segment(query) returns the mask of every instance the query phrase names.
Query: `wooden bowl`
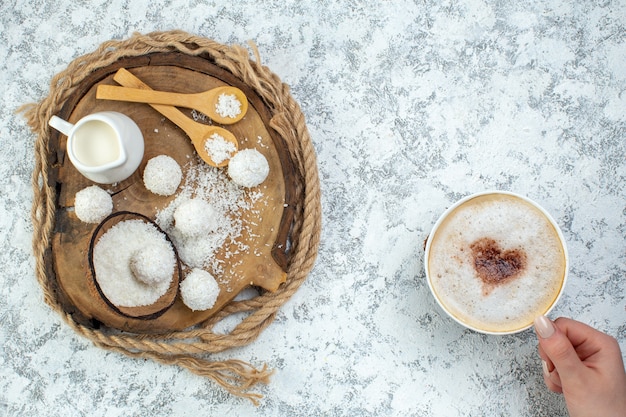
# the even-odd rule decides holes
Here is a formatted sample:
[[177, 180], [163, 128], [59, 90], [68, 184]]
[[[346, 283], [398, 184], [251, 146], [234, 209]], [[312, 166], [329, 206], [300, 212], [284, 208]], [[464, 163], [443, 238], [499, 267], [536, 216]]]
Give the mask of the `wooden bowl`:
[[[90, 242], [88, 255], [89, 269], [91, 276], [91, 283], [101, 300], [114, 312], [125, 317], [143, 320], [151, 320], [159, 317], [167, 311], [174, 303], [178, 294], [179, 284], [182, 279], [182, 272], [181, 265], [176, 248], [169, 238], [167, 234], [161, 230], [157, 224], [147, 217], [141, 214], [125, 211], [112, 214], [103, 220], [97, 227], [93, 233]], [[106, 296], [99, 283], [94, 264], [94, 248], [102, 236], [114, 226], [126, 220], [139, 220], [152, 225], [163, 235], [170, 244], [175, 254], [176, 261], [172, 280], [168, 289], [157, 301], [152, 304], [144, 306], [130, 307], [117, 306]]]

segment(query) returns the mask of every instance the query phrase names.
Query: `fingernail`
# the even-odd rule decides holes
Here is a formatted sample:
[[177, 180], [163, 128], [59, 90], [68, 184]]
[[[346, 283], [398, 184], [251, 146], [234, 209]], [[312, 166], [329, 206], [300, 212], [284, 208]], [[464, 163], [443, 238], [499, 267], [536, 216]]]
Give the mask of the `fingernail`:
[[547, 362], [544, 360], [542, 360], [542, 366], [543, 372], [546, 377], [549, 377], [550, 373]]
[[548, 338], [554, 334], [555, 328], [552, 322], [546, 317], [542, 315], [537, 317], [534, 322], [536, 331], [540, 337], [544, 339]]

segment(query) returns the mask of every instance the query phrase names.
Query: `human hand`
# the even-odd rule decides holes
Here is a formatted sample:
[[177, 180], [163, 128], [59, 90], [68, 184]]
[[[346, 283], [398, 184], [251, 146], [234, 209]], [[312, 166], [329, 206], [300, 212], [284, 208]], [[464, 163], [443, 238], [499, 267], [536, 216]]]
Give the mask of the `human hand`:
[[545, 383], [550, 390], [559, 393], [563, 393], [569, 413], [571, 417], [626, 417], [626, 374], [620, 348], [616, 339], [580, 322], [565, 318], [558, 318], [554, 323], [544, 316], [540, 316], [535, 321], [535, 329], [539, 337], [539, 354], [542, 359]]

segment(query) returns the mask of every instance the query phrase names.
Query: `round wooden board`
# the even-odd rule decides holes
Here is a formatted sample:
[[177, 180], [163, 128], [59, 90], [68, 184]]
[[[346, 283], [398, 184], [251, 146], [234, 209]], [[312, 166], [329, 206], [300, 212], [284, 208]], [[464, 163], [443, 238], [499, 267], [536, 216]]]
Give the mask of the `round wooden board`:
[[[264, 154], [270, 166], [270, 173], [265, 182], [249, 191], [260, 191], [262, 198], [250, 200], [252, 208], [239, 214], [246, 227], [237, 241], [250, 249], [227, 256], [231, 248], [226, 245], [216, 252], [215, 257], [229, 265], [217, 279], [221, 290], [215, 306], [207, 311], [195, 312], [186, 307], [178, 296], [172, 307], [156, 319], [140, 319], [127, 317], [111, 309], [96, 292], [88, 260], [89, 243], [97, 225], [80, 222], [73, 210], [75, 192], [94, 184], [78, 173], [65, 154], [66, 137], [52, 130], [50, 137], [51, 148], [50, 155], [54, 168], [48, 180], [57, 190], [56, 224], [51, 249], [52, 263], [47, 275], [53, 280], [65, 310], [74, 316], [76, 321], [94, 327], [101, 323], [109, 327], [139, 333], [181, 330], [206, 320], [228, 303], [243, 289], [252, 285], [274, 292], [286, 278], [290, 229], [293, 222], [295, 186], [292, 162], [284, 141], [269, 125], [272, 113], [253, 90], [227, 71], [204, 58], [177, 53], [159, 53], [139, 57], [125, 58], [91, 74], [67, 100], [59, 116], [74, 123], [85, 115], [98, 111], [113, 110], [127, 114], [139, 125], [145, 139], [145, 154], [139, 169], [128, 179], [114, 185], [99, 185], [113, 194], [114, 212], [122, 211], [137, 212], [155, 221], [158, 212], [168, 206], [176, 196], [164, 197], [153, 194], [145, 188], [142, 177], [144, 167], [150, 158], [162, 154], [171, 155], [183, 168], [192, 160], [199, 161], [189, 139], [184, 132], [148, 105], [95, 99], [96, 85], [103, 84], [117, 85], [112, 77], [119, 68], [126, 68], [153, 89], [186, 93], [200, 92], [225, 84], [240, 88], [248, 96], [249, 108], [244, 119], [233, 125], [223, 126], [237, 137], [240, 149], [253, 148]], [[179, 109], [190, 116], [190, 109]]]

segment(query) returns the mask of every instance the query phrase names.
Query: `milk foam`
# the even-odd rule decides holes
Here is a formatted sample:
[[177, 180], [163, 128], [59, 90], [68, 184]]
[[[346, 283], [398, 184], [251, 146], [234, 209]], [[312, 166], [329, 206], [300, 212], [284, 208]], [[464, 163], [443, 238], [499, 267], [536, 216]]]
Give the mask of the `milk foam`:
[[[428, 263], [430, 281], [436, 296], [449, 312], [460, 321], [474, 328], [490, 332], [509, 332], [528, 327], [535, 317], [549, 310], [559, 293], [564, 281], [566, 263], [563, 245], [555, 228], [540, 210], [523, 200], [506, 194], [488, 194], [471, 199], [451, 212], [434, 233], [430, 248]], [[526, 254], [526, 266], [519, 276], [498, 285], [489, 286], [480, 279], [475, 268], [470, 245], [482, 238], [489, 238], [497, 242], [502, 250], [522, 249]]]

